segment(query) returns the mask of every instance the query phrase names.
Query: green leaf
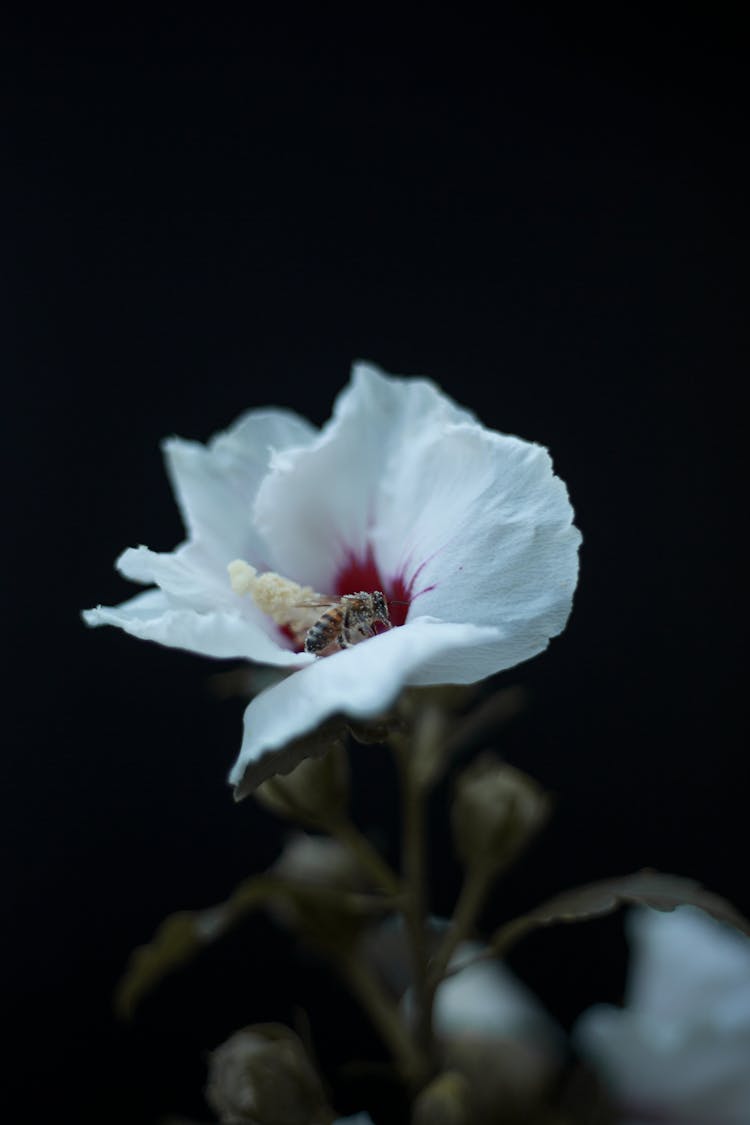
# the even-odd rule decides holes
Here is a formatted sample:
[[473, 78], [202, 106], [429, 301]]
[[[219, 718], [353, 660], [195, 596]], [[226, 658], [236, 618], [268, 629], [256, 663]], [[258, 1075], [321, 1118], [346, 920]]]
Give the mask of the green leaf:
[[130, 1019], [143, 997], [155, 988], [165, 976], [186, 964], [202, 950], [220, 938], [249, 912], [259, 906], [284, 904], [305, 924], [299, 926], [318, 944], [327, 948], [339, 950], [354, 940], [365, 923], [393, 908], [392, 900], [262, 874], [243, 881], [225, 902], [203, 910], [178, 912], [167, 917], [158, 928], [151, 941], [135, 950], [115, 994], [115, 1011], [121, 1018]]
[[727, 900], [705, 889], [696, 881], [680, 876], [661, 873], [646, 869], [627, 876], [602, 880], [563, 892], [528, 913], [505, 924], [496, 931], [490, 943], [490, 951], [495, 954], [505, 954], [516, 941], [535, 929], [561, 923], [575, 923], [606, 915], [627, 904], [643, 905], [657, 910], [669, 912], [682, 905], [691, 905], [701, 909], [714, 918], [729, 925], [750, 936], [750, 923]]
[[254, 877], [243, 882], [225, 903], [200, 911], [181, 911], [168, 916], [160, 925], [150, 942], [135, 949], [115, 995], [115, 1010], [121, 1018], [129, 1019], [144, 996], [154, 988], [166, 975], [190, 961], [199, 952], [221, 936], [245, 914], [268, 899], [274, 892], [274, 884], [266, 879]]

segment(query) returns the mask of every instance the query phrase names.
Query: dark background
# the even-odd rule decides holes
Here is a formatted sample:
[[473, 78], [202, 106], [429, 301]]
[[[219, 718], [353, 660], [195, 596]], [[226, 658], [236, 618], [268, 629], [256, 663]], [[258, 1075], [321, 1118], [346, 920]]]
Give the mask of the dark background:
[[[427, 374], [489, 425], [547, 444], [569, 489], [584, 536], [580, 585], [570, 626], [545, 655], [501, 678], [530, 690], [530, 706], [504, 733], [501, 749], [558, 794], [555, 822], [486, 911], [486, 926], [564, 886], [649, 865], [694, 876], [750, 911], [740, 664], [746, 590], [737, 545], [748, 511], [740, 476], [746, 428], [739, 401], [741, 288], [747, 252], [740, 32], [725, 15], [655, 20], [624, 11], [607, 25], [543, 14], [504, 18], [502, 29], [427, 16], [355, 23], [211, 21], [190, 27], [37, 25], [3, 35], [2, 320], [7, 658], [3, 832], [7, 836], [6, 1017], [17, 1047], [0, 1099], [24, 1096], [12, 1120], [152, 1121], [169, 1109], [200, 1116], [204, 1053], [238, 1026], [307, 1010], [343, 1111], [359, 1109], [363, 1094], [337, 1070], [352, 1044], [375, 1050], [332, 977], [259, 918], [160, 990], [128, 1030], [111, 1020], [110, 995], [129, 953], [170, 910], [211, 904], [277, 856], [284, 829], [250, 801], [235, 807], [224, 779], [240, 742], [241, 704], [216, 701], [206, 686], [211, 662], [80, 625], [78, 609], [130, 595], [111, 563], [128, 544], [169, 550], [183, 534], [161, 465], [158, 440], [171, 433], [204, 440], [250, 406], [285, 404], [322, 423], [356, 356], [398, 373]], [[600, 923], [531, 940], [515, 962], [566, 1024], [588, 1003], [621, 995], [624, 948], [618, 924]], [[360, 822], [394, 846], [394, 781], [379, 750], [362, 749], [355, 760]], [[446, 914], [459, 878], [439, 840], [432, 902]]]

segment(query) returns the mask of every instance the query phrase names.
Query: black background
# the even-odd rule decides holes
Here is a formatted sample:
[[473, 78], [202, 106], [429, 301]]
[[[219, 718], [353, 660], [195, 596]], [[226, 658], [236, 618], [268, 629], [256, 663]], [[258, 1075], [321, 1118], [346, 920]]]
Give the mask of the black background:
[[[7, 1016], [17, 1049], [0, 1100], [23, 1094], [12, 1120], [152, 1121], [169, 1109], [200, 1116], [204, 1053], [239, 1025], [307, 1011], [343, 1110], [359, 1109], [363, 1093], [338, 1074], [352, 1042], [374, 1050], [332, 977], [259, 918], [149, 1000], [131, 1030], [111, 1020], [110, 995], [129, 953], [170, 910], [210, 904], [277, 855], [284, 829], [250, 801], [235, 807], [224, 779], [240, 741], [241, 705], [215, 701], [206, 685], [211, 662], [80, 625], [78, 609], [129, 595], [111, 562], [129, 544], [169, 550], [183, 535], [157, 450], [168, 433], [204, 440], [249, 406], [284, 404], [321, 423], [357, 356], [397, 373], [428, 374], [487, 424], [547, 444], [570, 491], [584, 539], [580, 585], [570, 626], [543, 657], [502, 677], [530, 689], [530, 706], [505, 732], [501, 749], [558, 795], [555, 821], [486, 911], [487, 926], [563, 886], [648, 865], [693, 875], [749, 911], [740, 663], [745, 595], [738, 544], [748, 510], [740, 476], [746, 428], [739, 401], [741, 276], [747, 253], [739, 31], [726, 17], [612, 15], [608, 26], [566, 16], [505, 14], [501, 29], [426, 12], [359, 23], [213, 19], [191, 26], [41, 25], [3, 36], [2, 294], [6, 653], [11, 667], [4, 723], [4, 796]], [[593, 1000], [619, 997], [624, 948], [618, 926], [604, 923], [532, 939], [515, 962], [566, 1024]], [[379, 751], [362, 749], [355, 760], [358, 816], [393, 849], [393, 778]], [[438, 834], [432, 903], [448, 912], [459, 877]]]

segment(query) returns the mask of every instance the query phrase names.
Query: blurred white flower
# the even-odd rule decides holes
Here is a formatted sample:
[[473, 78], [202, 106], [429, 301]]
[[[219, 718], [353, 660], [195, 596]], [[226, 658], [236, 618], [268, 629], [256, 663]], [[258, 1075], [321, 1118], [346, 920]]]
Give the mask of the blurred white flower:
[[583, 1014], [573, 1031], [578, 1047], [608, 1083], [627, 1125], [747, 1125], [750, 1120], [750, 940], [695, 908], [686, 905], [669, 914], [644, 909], [630, 915], [629, 928], [632, 952], [625, 1007], [596, 1006]]
[[[502, 1107], [502, 1121], [512, 1123], [534, 1119], [534, 1108], [541, 1104], [558, 1075], [565, 1051], [565, 1040], [562, 1032], [529, 989], [498, 960], [475, 960], [484, 948], [479, 943], [465, 942], [460, 944], [451, 962], [452, 970], [466, 966], [440, 984], [435, 995], [433, 1023], [443, 1065], [464, 1075], [471, 1091], [472, 1121], [493, 1122], [500, 1120], [498, 1107]], [[411, 1006], [411, 992], [404, 997], [407, 1019]]]
[[[283, 749], [335, 713], [366, 719], [387, 710], [404, 686], [476, 681], [537, 655], [566, 624], [577, 579], [579, 536], [564, 484], [554, 474], [545, 448], [482, 427], [471, 413], [457, 406], [426, 379], [389, 377], [367, 364], [356, 364], [350, 385], [338, 396], [331, 420], [319, 431], [287, 410], [252, 411], [206, 445], [173, 437], [163, 444], [167, 467], [189, 538], [169, 554], [142, 548], [125, 550], [115, 564], [125, 577], [154, 587], [116, 607], [97, 607], [84, 615], [89, 625], [113, 624], [136, 636], [215, 657], [241, 658], [295, 673], [258, 695], [247, 707], [241, 752], [229, 779], [245, 791], [275, 773], [289, 771], [310, 748]], [[323, 658], [302, 651], [303, 624], [278, 612], [279, 598], [307, 600], [315, 593], [334, 596], [380, 590], [386, 595], [394, 628]], [[274, 572], [262, 590], [256, 572]]]
[[[450, 961], [451, 974], [440, 983], [435, 992], [432, 1024], [442, 1073], [451, 1072], [461, 1074], [468, 1084], [472, 1125], [493, 1124], [501, 1118], [505, 1125], [538, 1120], [535, 1115], [559, 1077], [566, 1050], [565, 1034], [526, 985], [499, 960], [485, 958], [488, 948], [474, 941], [461, 942]], [[404, 917], [393, 915], [372, 927], [360, 946], [362, 956], [391, 994], [399, 1000], [402, 1019], [409, 1028], [415, 1026], [415, 997], [411, 986], [412, 956]], [[430, 917], [426, 933], [428, 960], [436, 953], [451, 923], [442, 918]]]
[[460, 944], [451, 961], [451, 969], [460, 971], [446, 978], [437, 989], [434, 1008], [434, 1023], [436, 1034], [442, 1036], [475, 1035], [479, 1037], [525, 1040], [555, 1054], [564, 1050], [564, 1038], [559, 1028], [531, 991], [499, 960], [477, 960], [486, 949], [480, 943], [466, 941]]

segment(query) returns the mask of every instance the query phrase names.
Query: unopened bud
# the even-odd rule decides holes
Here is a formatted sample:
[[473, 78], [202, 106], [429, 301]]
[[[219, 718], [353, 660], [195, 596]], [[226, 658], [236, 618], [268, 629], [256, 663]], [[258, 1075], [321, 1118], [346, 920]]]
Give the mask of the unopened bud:
[[280, 924], [306, 935], [326, 948], [347, 949], [356, 941], [362, 928], [370, 920], [359, 908], [359, 895], [367, 891], [369, 883], [360, 865], [350, 851], [335, 839], [298, 833], [288, 841], [279, 858], [268, 871], [271, 876], [281, 879], [287, 890], [271, 899], [270, 908], [272, 915]]
[[342, 744], [333, 735], [331, 748], [321, 756], [304, 758], [288, 775], [278, 775], [260, 785], [255, 793], [257, 799], [276, 813], [289, 819], [313, 826], [323, 826], [341, 818], [348, 808], [349, 790], [348, 760]]
[[465, 864], [489, 866], [496, 870], [507, 866], [547, 819], [550, 799], [537, 783], [526, 774], [488, 755], [479, 759], [462, 773], [457, 781], [452, 814], [453, 833], [458, 853]]
[[270, 869], [270, 873], [292, 881], [344, 891], [361, 892], [367, 890], [368, 882], [361, 866], [348, 848], [336, 840], [326, 836], [317, 836], [297, 831], [289, 838], [281, 854]]
[[424, 706], [416, 716], [413, 740], [411, 765], [416, 782], [421, 789], [427, 789], [434, 783], [443, 771], [446, 755], [446, 738], [447, 724], [445, 712], [436, 705], [425, 702]]
[[291, 1030], [280, 1024], [258, 1024], [237, 1032], [210, 1055], [206, 1100], [223, 1125], [322, 1125], [332, 1119], [320, 1080], [309, 1060], [301, 1042]]
[[473, 1120], [471, 1113], [471, 1094], [468, 1080], [459, 1071], [447, 1071], [433, 1080], [418, 1096], [415, 1101], [412, 1114], [412, 1125], [469, 1125]]
[[458, 1036], [441, 1040], [441, 1054], [445, 1065], [459, 1071], [466, 1079], [471, 1095], [471, 1125], [527, 1125], [531, 1122], [551, 1122], [544, 1112], [559, 1071], [559, 1057], [534, 1041], [478, 1035], [466, 1032]]

